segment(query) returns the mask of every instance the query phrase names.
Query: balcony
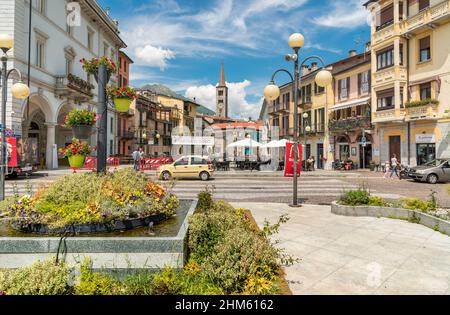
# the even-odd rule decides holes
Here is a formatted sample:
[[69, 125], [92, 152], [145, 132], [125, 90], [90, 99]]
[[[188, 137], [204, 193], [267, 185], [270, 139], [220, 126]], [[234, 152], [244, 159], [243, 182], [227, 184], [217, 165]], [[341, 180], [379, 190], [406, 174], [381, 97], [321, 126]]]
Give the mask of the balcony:
[[435, 101], [431, 101], [427, 104], [420, 105], [424, 102], [412, 102], [406, 105], [406, 112], [405, 119], [406, 121], [429, 120], [435, 120], [439, 119], [438, 108], [438, 103]]
[[88, 82], [72, 74], [68, 74], [67, 76], [57, 76], [55, 84], [55, 95], [59, 97], [69, 97], [74, 99], [78, 101], [84, 102], [89, 100], [93, 97], [92, 90], [94, 86]]
[[399, 66], [395, 66], [393, 67], [375, 72], [373, 76], [374, 78], [374, 84], [372, 85], [382, 85], [386, 84], [391, 83], [397, 80], [401, 80], [406, 81], [407, 77], [407, 71], [405, 67]]
[[373, 115], [373, 123], [394, 122], [398, 121], [399, 122], [404, 121], [405, 117], [405, 109], [401, 108], [389, 108], [387, 109], [378, 109]]
[[376, 32], [372, 35], [372, 44], [373, 46], [383, 43], [392, 38], [396, 34], [395, 29], [395, 25], [391, 25], [387, 27], [385, 27]]
[[371, 121], [370, 117], [353, 117], [349, 118], [336, 120], [331, 120], [329, 123], [329, 130], [333, 132], [342, 131], [350, 131], [363, 128], [368, 129], [372, 128], [371, 127]]
[[426, 28], [431, 27], [436, 24], [439, 24], [444, 22], [450, 20], [450, 0], [445, 0], [440, 3], [420, 12], [413, 16], [405, 20], [401, 25], [402, 34], [409, 34], [414, 35], [422, 31]]
[[129, 129], [131, 130], [121, 130], [119, 136], [121, 139], [126, 140], [130, 140], [135, 139], [135, 133], [134, 129]]

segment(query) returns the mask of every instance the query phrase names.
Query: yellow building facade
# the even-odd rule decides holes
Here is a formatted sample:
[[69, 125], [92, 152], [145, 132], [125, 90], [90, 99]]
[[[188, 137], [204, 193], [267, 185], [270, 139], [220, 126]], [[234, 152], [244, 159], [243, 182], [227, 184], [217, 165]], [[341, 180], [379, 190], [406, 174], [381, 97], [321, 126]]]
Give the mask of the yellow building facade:
[[414, 166], [425, 164], [435, 158], [450, 158], [450, 70], [450, 0], [382, 0], [380, 1], [368, 1], [365, 5], [372, 14], [371, 37], [372, 83], [372, 122], [377, 126], [380, 145], [380, 160], [388, 160], [395, 154], [405, 164]]

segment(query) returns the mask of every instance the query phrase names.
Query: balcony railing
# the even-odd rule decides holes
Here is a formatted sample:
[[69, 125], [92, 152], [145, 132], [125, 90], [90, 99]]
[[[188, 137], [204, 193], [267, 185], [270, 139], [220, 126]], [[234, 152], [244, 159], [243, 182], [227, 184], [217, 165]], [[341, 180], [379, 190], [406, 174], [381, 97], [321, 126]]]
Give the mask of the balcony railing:
[[131, 130], [121, 130], [120, 133], [120, 138], [125, 139], [126, 139], [130, 140], [135, 138], [135, 131], [130, 129]]
[[394, 25], [390, 25], [376, 32], [372, 35], [373, 45], [376, 45], [386, 41], [391, 38], [395, 35], [395, 30]]
[[336, 120], [331, 120], [329, 123], [329, 130], [331, 131], [348, 130], [353, 130], [361, 128], [370, 128], [371, 126], [371, 121], [370, 117], [353, 117], [349, 118]]
[[394, 108], [390, 109], [382, 110], [377, 110], [373, 115], [373, 122], [376, 123], [386, 122], [397, 121], [403, 121], [405, 117], [405, 109], [401, 108]]
[[74, 97], [77, 100], [84, 101], [89, 100], [93, 95], [92, 90], [94, 86], [88, 82], [72, 74], [69, 74], [65, 76], [57, 76], [55, 84], [55, 94], [58, 96]]
[[436, 23], [443, 19], [450, 19], [450, 0], [445, 0], [440, 3], [435, 5], [412, 16], [405, 20], [402, 24], [402, 33], [407, 33], [414, 34], [420, 31], [424, 28], [431, 24]]
[[406, 114], [405, 119], [406, 121], [427, 120], [432, 120], [439, 119], [438, 106], [438, 104], [429, 103], [429, 104], [417, 106], [407, 107], [406, 110]]
[[374, 85], [377, 85], [389, 83], [393, 82], [395, 80], [406, 80], [407, 78], [407, 71], [405, 67], [399, 66], [395, 66], [387, 69], [381, 70], [380, 70], [374, 73]]

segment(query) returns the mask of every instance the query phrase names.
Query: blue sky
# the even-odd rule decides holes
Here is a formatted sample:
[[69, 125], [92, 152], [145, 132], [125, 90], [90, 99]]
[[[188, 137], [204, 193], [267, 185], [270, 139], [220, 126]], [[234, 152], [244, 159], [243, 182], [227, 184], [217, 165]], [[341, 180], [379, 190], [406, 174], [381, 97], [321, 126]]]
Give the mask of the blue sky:
[[[128, 45], [126, 52], [136, 61], [131, 70], [131, 84], [138, 87], [148, 83], [162, 83], [188, 97], [196, 97], [197, 101], [214, 109], [215, 103], [215, 86], [219, 78], [219, 68], [222, 61], [225, 65], [226, 79], [230, 89], [230, 112], [234, 117], [257, 117], [261, 104], [262, 90], [269, 80], [273, 71], [281, 67], [291, 67], [283, 58], [284, 54], [292, 52], [286, 42], [292, 32], [302, 32], [305, 37], [305, 47], [302, 51], [303, 58], [312, 54], [317, 54], [324, 58], [327, 63], [345, 58], [351, 48], [363, 52], [364, 43], [370, 40], [370, 31], [367, 21], [367, 13], [362, 6], [363, 0], [148, 0], [98, 0], [104, 8], [110, 7], [112, 17], [119, 20], [122, 37]], [[279, 84], [284, 83], [287, 79], [280, 77]]]

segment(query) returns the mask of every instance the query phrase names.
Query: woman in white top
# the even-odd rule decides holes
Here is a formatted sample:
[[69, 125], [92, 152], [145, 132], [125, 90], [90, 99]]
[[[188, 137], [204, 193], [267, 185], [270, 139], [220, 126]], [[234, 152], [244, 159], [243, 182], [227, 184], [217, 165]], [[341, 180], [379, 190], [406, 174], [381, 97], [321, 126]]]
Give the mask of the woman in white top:
[[398, 178], [400, 178], [398, 172], [397, 168], [398, 166], [398, 162], [396, 154], [393, 154], [392, 158], [391, 159], [391, 173], [390, 177], [392, 178], [393, 174], [395, 173]]

